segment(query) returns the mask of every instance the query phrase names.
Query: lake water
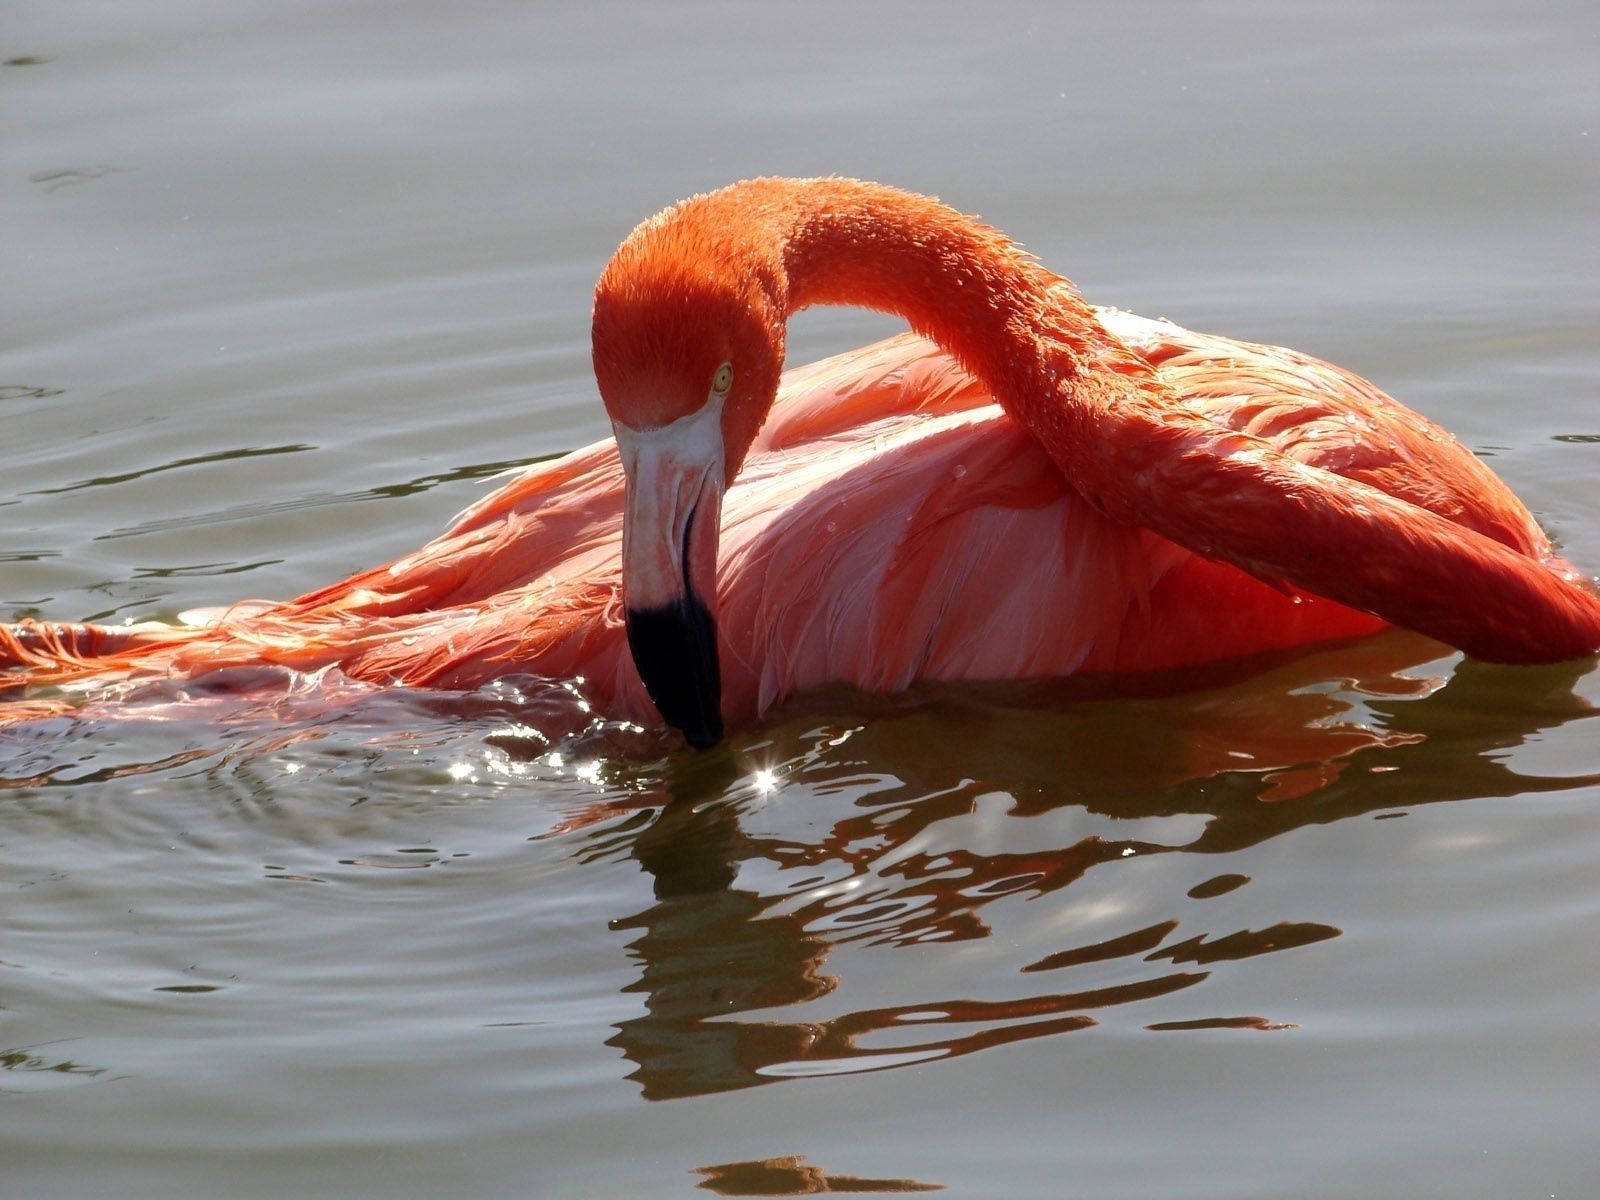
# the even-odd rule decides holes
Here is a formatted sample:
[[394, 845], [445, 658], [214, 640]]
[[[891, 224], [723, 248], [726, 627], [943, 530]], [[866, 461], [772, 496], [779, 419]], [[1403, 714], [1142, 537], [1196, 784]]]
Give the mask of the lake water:
[[[955, 1197], [1580, 1197], [1600, 1194], [1600, 673], [1592, 661], [1531, 670], [1485, 667], [1400, 632], [1207, 680], [1182, 695], [945, 689], [894, 702], [811, 696], [712, 755], [671, 754], [604, 724], [580, 729], [561, 690], [526, 679], [470, 696], [378, 692], [331, 716], [306, 697], [0, 731], [0, 1196], [323, 1196], [624, 1197], [942, 1190]], [[587, 363], [590, 289], [632, 224], [676, 198], [757, 173], [863, 175], [938, 194], [1008, 230], [1097, 301], [1314, 353], [1351, 367], [1460, 434], [1524, 496], [1573, 561], [1600, 570], [1600, 238], [1600, 47], [1592, 5], [1075, 6], [388, 3], [15, 0], [5, 7], [0, 75], [0, 617], [138, 619], [248, 596], [286, 597], [418, 546], [505, 467], [576, 447], [606, 432]], [[796, 322], [795, 361], [881, 336], [894, 321], [832, 310]]]

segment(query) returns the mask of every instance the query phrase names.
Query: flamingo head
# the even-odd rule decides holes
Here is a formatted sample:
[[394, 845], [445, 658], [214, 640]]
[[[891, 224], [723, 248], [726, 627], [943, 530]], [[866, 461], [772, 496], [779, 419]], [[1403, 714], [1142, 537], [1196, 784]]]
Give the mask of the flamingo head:
[[681, 731], [693, 747], [707, 749], [722, 738], [721, 691], [716, 628], [716, 574], [721, 502], [775, 398], [784, 351], [784, 313], [754, 271], [732, 269], [728, 254], [688, 252], [650, 237], [648, 225], [624, 243], [599, 281], [593, 313], [592, 342], [595, 376], [619, 446], [625, 477], [623, 536], [623, 595], [629, 646], [641, 680], [664, 720]]

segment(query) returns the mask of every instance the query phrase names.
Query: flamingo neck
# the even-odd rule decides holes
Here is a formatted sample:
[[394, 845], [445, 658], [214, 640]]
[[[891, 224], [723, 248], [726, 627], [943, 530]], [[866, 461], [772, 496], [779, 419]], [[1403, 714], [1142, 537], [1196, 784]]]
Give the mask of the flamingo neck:
[[1102, 507], [1116, 507], [1116, 488], [1094, 434], [1097, 408], [1109, 398], [1131, 403], [1172, 400], [1149, 366], [1104, 329], [1068, 280], [1044, 268], [1001, 233], [930, 198], [881, 185], [844, 179], [754, 181], [719, 193], [745, 205], [744, 212], [718, 215], [744, 232], [741, 249], [758, 257], [753, 271], [784, 318], [814, 304], [845, 304], [896, 313], [962, 363], [1013, 417], [1030, 430], [1078, 488]]
[[1031, 328], [1060, 278], [1031, 260], [1003, 235], [928, 198], [855, 181], [823, 180], [801, 186], [781, 250], [789, 286], [787, 309], [790, 313], [814, 304], [849, 304], [898, 313], [918, 332], [935, 340], [988, 382], [998, 384], [1014, 371], [1028, 369], [1040, 349]]

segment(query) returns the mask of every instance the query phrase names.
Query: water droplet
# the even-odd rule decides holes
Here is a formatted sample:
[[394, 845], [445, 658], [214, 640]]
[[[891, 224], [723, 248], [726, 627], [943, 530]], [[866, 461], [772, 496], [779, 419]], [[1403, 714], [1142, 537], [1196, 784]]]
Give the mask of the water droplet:
[[953, 468], [952, 473], [957, 478], [964, 478], [967, 473], [967, 469], [964, 464], [956, 464]]

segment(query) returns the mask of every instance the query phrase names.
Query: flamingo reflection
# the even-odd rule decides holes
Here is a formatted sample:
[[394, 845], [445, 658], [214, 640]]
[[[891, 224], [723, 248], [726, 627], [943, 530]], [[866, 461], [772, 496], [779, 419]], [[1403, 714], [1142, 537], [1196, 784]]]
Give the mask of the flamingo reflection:
[[[988, 940], [992, 907], [1009, 898], [1045, 899], [1068, 913], [1073, 885], [1157, 854], [1213, 855], [1247, 849], [1303, 827], [1443, 801], [1573, 787], [1576, 780], [1521, 776], [1500, 752], [1595, 710], [1572, 690], [1584, 665], [1557, 665], [1527, 676], [1467, 663], [1445, 678], [1417, 668], [1429, 648], [1404, 634], [1369, 642], [1352, 677], [1330, 687], [1328, 664], [1350, 665], [1350, 654], [1293, 662], [1261, 678], [1194, 695], [1089, 701], [1051, 712], [1030, 706], [997, 713], [978, 753], [969, 748], [974, 711], [921, 703], [912, 713], [871, 722], [845, 742], [807, 717], [782, 725], [773, 751], [793, 785], [810, 785], [814, 802], [859, 759], [879, 782], [857, 776], [837, 788], [844, 809], [807, 841], [758, 833], [759, 807], [741, 782], [750, 768], [730, 755], [672, 759], [663, 789], [645, 798], [660, 811], [632, 837], [631, 854], [654, 881], [654, 903], [615, 925], [632, 933], [643, 1012], [619, 1024], [608, 1043], [623, 1052], [646, 1099], [666, 1099], [739, 1089], [798, 1076], [878, 1070], [952, 1058], [991, 1047], [1091, 1028], [1110, 1009], [1189, 991], [1227, 965], [1339, 937], [1332, 923], [1286, 918], [1253, 929], [1207, 928], [1203, 901], [1249, 882], [1200, 864], [1199, 883], [1158, 902], [1169, 914], [1105, 938], [1062, 920], [1063, 945], [994, 977], [988, 998], [936, 994], [907, 1003], [846, 1008], [828, 956], [851, 942], [869, 954], [903, 953], [924, 943]], [[999, 797], [1002, 823], [1048, 817], [1070, 832], [1056, 846], [1010, 849], [958, 845], [939, 825], [973, 816]], [[1208, 1011], [1200, 991], [1191, 1016], [1144, 1023], [1151, 1030], [1286, 1028], [1275, 1016]], [[1077, 818], [1098, 828], [1070, 837]], [[1107, 836], [1122, 824], [1141, 836]], [[970, 778], [980, 760], [991, 774]]]

